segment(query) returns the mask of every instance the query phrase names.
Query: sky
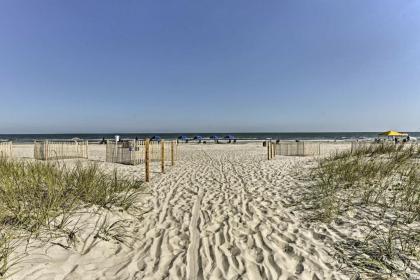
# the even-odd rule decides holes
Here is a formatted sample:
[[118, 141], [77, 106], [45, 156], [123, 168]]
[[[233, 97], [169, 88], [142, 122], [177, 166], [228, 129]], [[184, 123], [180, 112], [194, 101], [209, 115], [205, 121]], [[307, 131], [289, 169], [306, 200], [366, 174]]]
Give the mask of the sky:
[[259, 1], [237, 0], [151, 0], [147, 1], [81, 0], [64, 1], [50, 0], [0, 0], [0, 133], [89, 133], [112, 132], [213, 132], [380, 131], [390, 129], [420, 132], [420, 1], [400, 0], [271, 0]]

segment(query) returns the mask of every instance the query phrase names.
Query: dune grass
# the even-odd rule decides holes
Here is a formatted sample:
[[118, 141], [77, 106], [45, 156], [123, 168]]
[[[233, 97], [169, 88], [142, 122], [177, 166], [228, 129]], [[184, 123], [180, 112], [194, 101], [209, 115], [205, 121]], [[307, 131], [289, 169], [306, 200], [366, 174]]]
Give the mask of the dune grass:
[[72, 167], [67, 167], [57, 162], [34, 162], [12, 160], [0, 157], [0, 279], [6, 272], [10, 264], [8, 260], [12, 248], [13, 232], [23, 232], [35, 237], [42, 231], [57, 231], [64, 228], [77, 209], [93, 207], [109, 209], [116, 207], [122, 210], [127, 210], [133, 206], [137, 196], [143, 188], [141, 182], [120, 178], [116, 172], [112, 174], [105, 173], [95, 164], [84, 165], [78, 163]]
[[360, 225], [366, 233], [363, 241], [353, 240], [352, 244], [341, 244], [341, 256], [349, 266], [366, 275], [376, 277], [380, 275], [405, 278], [409, 278], [412, 261], [420, 259], [420, 168], [419, 163], [420, 149], [414, 145], [398, 145], [386, 143], [363, 146], [354, 150], [340, 153], [321, 160], [313, 172], [311, 180], [315, 183], [307, 198], [310, 202], [314, 210], [314, 218], [328, 223], [347, 213], [355, 212], [359, 214]]

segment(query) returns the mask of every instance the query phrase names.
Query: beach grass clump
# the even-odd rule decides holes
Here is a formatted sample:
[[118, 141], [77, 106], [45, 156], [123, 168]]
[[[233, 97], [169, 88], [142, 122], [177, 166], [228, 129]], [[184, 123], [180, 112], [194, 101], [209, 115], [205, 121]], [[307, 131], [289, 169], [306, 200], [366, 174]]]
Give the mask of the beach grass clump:
[[10, 237], [5, 233], [0, 231], [0, 279], [5, 276], [6, 273], [10, 265], [9, 261], [9, 257], [12, 251], [10, 247]]
[[105, 208], [118, 207], [126, 209], [132, 206], [137, 192], [141, 187], [140, 182], [118, 178], [117, 173], [108, 174], [103, 171], [95, 164], [84, 166], [80, 163], [71, 168], [55, 163], [15, 161], [0, 157], [0, 227], [9, 227], [23, 229], [35, 234], [41, 227], [62, 227], [75, 210], [81, 207], [97, 206]]
[[21, 239], [30, 239], [46, 232], [53, 233], [64, 233], [68, 231], [66, 227], [72, 223], [72, 218], [75, 214], [84, 209], [107, 209], [116, 208], [121, 211], [128, 210], [135, 207], [136, 198], [142, 191], [142, 182], [120, 178], [115, 170], [111, 175], [102, 170], [95, 164], [84, 165], [80, 162], [68, 167], [57, 162], [19, 161], [0, 157], [0, 279], [5, 277], [7, 270], [15, 263], [10, 257], [15, 248], [14, 244]]
[[407, 267], [410, 267], [411, 260], [420, 260], [420, 167], [419, 163], [420, 149], [415, 145], [403, 145], [387, 144], [366, 145], [354, 150], [344, 152], [322, 159], [312, 173], [311, 179], [314, 183], [308, 198], [314, 210], [312, 217], [323, 222], [330, 222], [349, 213], [358, 213], [357, 219], [365, 234], [364, 240], [355, 242], [351, 247], [352, 256], [342, 256], [356, 268], [366, 272], [384, 273], [390, 275], [407, 276]]
[[3, 229], [0, 228], [0, 279], [6, 279], [6, 274], [9, 270], [12, 267], [18, 264], [20, 260], [17, 256], [12, 256], [12, 254], [15, 250], [19, 242], [19, 241], [16, 240], [16, 236], [12, 233]]

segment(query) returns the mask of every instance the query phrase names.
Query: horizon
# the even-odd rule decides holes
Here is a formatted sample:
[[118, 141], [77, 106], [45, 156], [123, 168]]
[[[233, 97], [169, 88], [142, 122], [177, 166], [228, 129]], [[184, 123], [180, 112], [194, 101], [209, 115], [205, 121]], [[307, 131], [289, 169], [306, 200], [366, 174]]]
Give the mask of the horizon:
[[[234, 131], [191, 131], [187, 132], [183, 131], [177, 132], [166, 132], [153, 131], [149, 132], [108, 132], [86, 133], [85, 132], [79, 133], [75, 132], [69, 133], [0, 133], [0, 137], [2, 135], [99, 135], [103, 134], [110, 135], [110, 134], [115, 135], [119, 134], [134, 135], [139, 134], [137, 135], [162, 134], [198, 134], [352, 134], [361, 133], [365, 134], [372, 133], [381, 133], [386, 131], [294, 131], [296, 132], [290, 131], [279, 132], [271, 131], [248, 131], [244, 132]], [[398, 132], [415, 133], [420, 133], [420, 131], [400, 131]]]
[[168, 131], [189, 131], [193, 133], [241, 131], [245, 133], [272, 131], [297, 132], [368, 132], [393, 130], [415, 132], [420, 130], [420, 86], [418, 79], [420, 72], [420, 2], [383, 0], [361, 1], [269, 1], [262, 3], [235, 0], [226, 2], [180, 0], [175, 3], [160, 1], [130, 1], [117, 3], [109, 0], [74, 1], [70, 3], [53, 1], [20, 1], [6, 0], [0, 2], [0, 98], [0, 134], [40, 134], [115, 133], [103, 131], [144, 131], [152, 133], [178, 133]]

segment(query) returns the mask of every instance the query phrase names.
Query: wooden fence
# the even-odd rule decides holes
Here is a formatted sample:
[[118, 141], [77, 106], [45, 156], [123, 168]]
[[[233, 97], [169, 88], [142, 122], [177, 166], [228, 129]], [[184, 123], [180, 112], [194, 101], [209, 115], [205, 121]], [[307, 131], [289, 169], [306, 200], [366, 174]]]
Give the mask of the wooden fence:
[[280, 142], [276, 144], [277, 149], [276, 154], [280, 155], [291, 156], [311, 156], [320, 155], [320, 143], [318, 142], [310, 142], [301, 141], [297, 142]]
[[275, 155], [292, 156], [315, 156], [320, 155], [320, 142], [306, 142], [302, 141], [296, 142], [289, 141], [271, 142], [267, 142], [267, 147], [268, 159], [272, 159]]
[[0, 142], [0, 157], [12, 157], [13, 155], [13, 145], [11, 141], [6, 141], [4, 142]]
[[[297, 142], [287, 141], [274, 142], [266, 141], [267, 149], [267, 158], [272, 159], [275, 155], [294, 156], [323, 156], [332, 155], [347, 151], [353, 153], [381, 146], [395, 146], [395, 142], [379, 142], [379, 143], [368, 141], [346, 141], [338, 142], [316, 141], [301, 141]], [[404, 145], [404, 148], [408, 148], [412, 146], [418, 147], [418, 143], [414, 142], [409, 143], [401, 143], [397, 145]]]
[[397, 144], [396, 145], [393, 141], [377, 142], [359, 141], [355, 141], [351, 143], [351, 152], [356, 154], [359, 150], [360, 151], [372, 149], [383, 147], [381, 148], [394, 148], [398, 147], [403, 149], [414, 148], [418, 149], [420, 143], [416, 142], [405, 142], [407, 143], [401, 142]]
[[136, 165], [144, 163], [145, 158], [144, 154], [145, 154], [145, 140], [125, 140], [116, 142], [113, 140], [108, 140], [106, 144], [106, 161], [108, 162], [125, 164], [132, 165]]
[[329, 155], [335, 155], [346, 151], [350, 151], [351, 147], [353, 141], [324, 141], [320, 142], [320, 155], [328, 156]]
[[146, 182], [148, 182], [150, 178], [150, 164], [153, 162], [160, 162], [161, 172], [165, 173], [165, 167], [169, 161], [170, 165], [175, 165], [175, 162], [178, 156], [178, 145], [177, 141], [166, 141], [162, 140], [158, 141], [151, 141], [147, 139], [145, 140], [124, 140], [116, 142], [113, 140], [108, 140], [106, 146], [106, 161], [108, 162], [132, 165], [145, 164], [145, 172]]
[[60, 141], [54, 141], [48, 140], [40, 141], [36, 140], [34, 144], [34, 159], [45, 160], [67, 159], [78, 158], [88, 158], [88, 141], [78, 141], [74, 140]]
[[365, 149], [370, 147], [375, 144], [371, 142], [370, 142], [355, 141], [351, 142], [351, 152], [353, 153], [357, 151], [358, 150]]
[[[108, 140], [106, 146], [106, 161], [108, 162], [125, 164], [130, 165], [136, 165], [145, 163], [146, 140], [124, 140], [116, 142], [113, 140]], [[149, 158], [150, 162], [161, 162], [163, 158], [164, 162], [171, 162], [176, 160], [178, 153], [178, 144], [174, 141], [166, 141], [163, 140], [159, 141], [148, 141], [149, 154]]]

